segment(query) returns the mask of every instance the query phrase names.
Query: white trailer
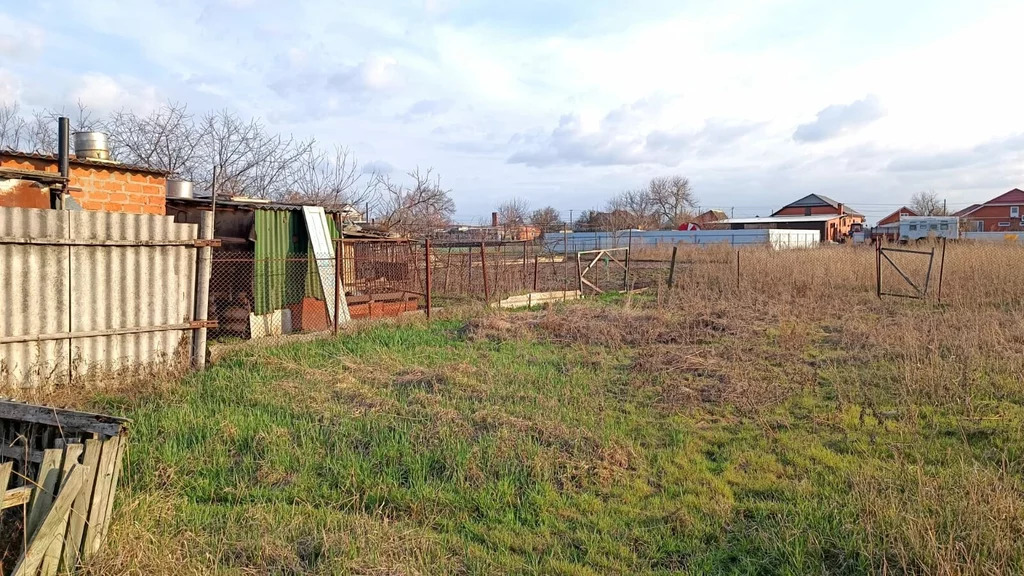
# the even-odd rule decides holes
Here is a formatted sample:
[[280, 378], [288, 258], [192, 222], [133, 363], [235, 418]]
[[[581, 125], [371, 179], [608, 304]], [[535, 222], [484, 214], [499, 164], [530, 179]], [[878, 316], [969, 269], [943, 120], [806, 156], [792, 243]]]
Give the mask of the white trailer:
[[932, 237], [939, 238], [960, 239], [959, 217], [935, 216], [903, 216], [899, 223], [899, 239], [903, 242], [914, 241]]

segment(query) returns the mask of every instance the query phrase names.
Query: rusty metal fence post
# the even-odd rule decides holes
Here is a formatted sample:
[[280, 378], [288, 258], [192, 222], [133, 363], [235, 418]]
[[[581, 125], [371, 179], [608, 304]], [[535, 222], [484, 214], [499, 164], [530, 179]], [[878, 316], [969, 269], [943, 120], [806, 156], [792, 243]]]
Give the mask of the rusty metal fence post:
[[667, 284], [669, 289], [672, 289], [674, 286], [674, 280], [676, 265], [678, 245], [674, 245], [672, 249], [671, 261], [670, 264], [668, 280]]
[[947, 239], [943, 236], [942, 249], [942, 253], [940, 262], [940, 266], [938, 284], [938, 291], [937, 295], [938, 299], [938, 303], [941, 304], [942, 300], [942, 292], [944, 272], [944, 264], [946, 252], [946, 245]]
[[431, 319], [432, 309], [432, 272], [431, 249], [431, 241], [428, 237], [425, 241], [425, 262], [426, 266], [425, 271], [425, 284], [426, 316], [429, 321]]
[[741, 267], [740, 269], [740, 250], [737, 250], [736, 267], [736, 288], [738, 292], [740, 288]]
[[480, 246], [481, 256], [481, 265], [483, 281], [484, 300], [485, 306], [489, 301], [489, 286], [487, 274], [486, 246], [486, 242], [481, 242]]
[[340, 238], [335, 240], [335, 275], [334, 298], [334, 316], [332, 319], [332, 334], [336, 336], [339, 330], [341, 298], [344, 284], [343, 261], [343, 243]]

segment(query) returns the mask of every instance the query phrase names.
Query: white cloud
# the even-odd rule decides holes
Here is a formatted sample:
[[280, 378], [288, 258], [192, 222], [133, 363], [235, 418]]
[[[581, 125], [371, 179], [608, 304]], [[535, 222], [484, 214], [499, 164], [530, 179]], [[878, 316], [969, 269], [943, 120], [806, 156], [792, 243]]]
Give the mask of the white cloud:
[[67, 95], [66, 101], [74, 103], [80, 102], [93, 109], [100, 112], [107, 112], [123, 108], [129, 108], [142, 113], [148, 113], [160, 105], [163, 100], [158, 90], [153, 86], [134, 79], [115, 79], [109, 75], [95, 74], [86, 74], [76, 78]]
[[13, 73], [0, 67], [0, 103], [13, 103], [18, 101], [20, 92], [20, 83]]
[[836, 104], [828, 106], [817, 113], [816, 119], [812, 122], [799, 125], [793, 135], [793, 139], [799, 142], [819, 142], [840, 136], [848, 132], [862, 127], [881, 118], [885, 115], [885, 111], [877, 97], [872, 94], [860, 100], [846, 104]]
[[7, 58], [34, 58], [42, 51], [45, 37], [43, 27], [13, 18], [0, 11], [0, 29], [4, 33], [0, 33], [0, 56]]
[[[430, 0], [341, 4], [330, 0], [287, 4], [248, 0], [183, 0], [175, 4], [93, 0], [88, 5], [69, 4], [64, 20], [26, 7], [2, 8], [17, 34], [0, 37], [0, 96], [13, 94], [29, 105], [48, 105], [62, 95], [69, 105], [80, 97], [100, 108], [154, 105], [169, 98], [188, 101], [195, 112], [224, 107], [264, 117], [274, 129], [349, 146], [366, 158], [386, 158], [396, 166], [434, 166], [455, 190], [461, 212], [484, 214], [504, 195], [535, 196], [546, 203], [601, 203], [602, 196], [666, 171], [687, 173], [702, 196], [724, 204], [777, 205], [804, 191], [832, 190], [850, 205], [899, 202], [916, 189], [971, 191], [985, 186], [1022, 185], [1024, 152], [1011, 146], [1024, 121], [1016, 29], [1024, 17], [1024, 3], [977, 0], [958, 21], [906, 31], [902, 17], [917, 20], [932, 13], [925, 0], [881, 8], [874, 2], [830, 6], [810, 0], [739, 0], [725, 4], [654, 0], [637, 4], [530, 1], [498, 5], [465, 0]], [[81, 37], [104, 58], [76, 59], [72, 40]], [[7, 57], [28, 47], [21, 60]], [[23, 61], [34, 53], [39, 65]]]

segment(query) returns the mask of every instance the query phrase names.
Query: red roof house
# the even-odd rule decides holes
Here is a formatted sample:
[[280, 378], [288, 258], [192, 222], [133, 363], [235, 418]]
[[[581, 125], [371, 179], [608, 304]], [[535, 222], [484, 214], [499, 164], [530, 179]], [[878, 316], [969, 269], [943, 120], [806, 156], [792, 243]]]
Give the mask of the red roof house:
[[1024, 231], [1024, 191], [1015, 188], [982, 204], [975, 204], [955, 213], [965, 224], [967, 230], [974, 231], [1003, 232], [1008, 231]]

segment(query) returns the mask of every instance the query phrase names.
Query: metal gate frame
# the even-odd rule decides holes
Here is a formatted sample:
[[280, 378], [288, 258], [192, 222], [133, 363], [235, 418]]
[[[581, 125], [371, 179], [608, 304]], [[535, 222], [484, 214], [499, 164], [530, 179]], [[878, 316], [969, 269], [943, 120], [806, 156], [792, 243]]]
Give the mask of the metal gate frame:
[[[876, 294], [879, 299], [883, 296], [888, 296], [912, 299], [926, 299], [929, 288], [935, 253], [934, 248], [928, 251], [914, 250], [899, 248], [884, 248], [879, 242], [876, 246]], [[886, 253], [902, 253], [919, 255], [928, 257], [928, 267], [923, 286], [918, 286]], [[913, 290], [916, 294], [905, 294], [890, 292], [883, 292], [882, 287], [882, 260], [887, 262]], [[943, 246], [943, 264], [944, 260], [945, 245]], [[940, 272], [940, 287], [941, 285], [941, 270]]]

